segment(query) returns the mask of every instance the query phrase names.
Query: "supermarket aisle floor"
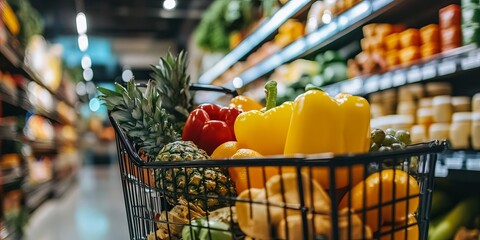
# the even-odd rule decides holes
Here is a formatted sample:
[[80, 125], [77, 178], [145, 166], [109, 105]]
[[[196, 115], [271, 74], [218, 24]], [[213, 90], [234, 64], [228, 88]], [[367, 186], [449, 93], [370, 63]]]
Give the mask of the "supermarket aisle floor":
[[128, 231], [120, 178], [117, 164], [103, 166], [85, 166], [80, 172], [77, 183], [63, 196], [59, 199], [50, 200], [35, 211], [26, 230], [26, 240], [96, 240], [113, 239], [117, 240], [128, 239]]

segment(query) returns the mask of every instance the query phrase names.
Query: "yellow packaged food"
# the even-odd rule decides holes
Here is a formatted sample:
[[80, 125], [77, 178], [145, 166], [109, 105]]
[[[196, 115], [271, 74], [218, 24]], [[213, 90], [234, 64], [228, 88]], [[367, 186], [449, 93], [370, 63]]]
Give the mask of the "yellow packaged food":
[[415, 61], [421, 58], [420, 47], [416, 46], [412, 46], [404, 48], [403, 49], [399, 51], [399, 56], [400, 62], [404, 65], [409, 65]]
[[388, 67], [391, 68], [396, 66], [400, 64], [400, 60], [399, 58], [398, 51], [397, 50], [391, 50], [387, 52], [386, 55], [385, 59]]
[[394, 33], [385, 37], [384, 42], [385, 40], [385, 46], [387, 49], [388, 50], [395, 50], [400, 49], [399, 36], [399, 34], [398, 33]]
[[422, 44], [432, 43], [436, 43], [438, 45], [440, 42], [440, 35], [439, 26], [436, 24], [430, 24], [420, 29], [420, 33], [422, 42]]
[[413, 46], [420, 46], [421, 44], [420, 33], [418, 29], [411, 28], [404, 31], [399, 34], [399, 38], [400, 44], [402, 48], [405, 48]]
[[421, 46], [421, 52], [422, 58], [427, 58], [437, 54], [441, 52], [441, 48], [439, 43], [435, 42], [429, 42], [431, 43], [426, 43]]
[[365, 25], [362, 29], [364, 37], [370, 37], [374, 36], [375, 32], [376, 24], [367, 24], [369, 25]]

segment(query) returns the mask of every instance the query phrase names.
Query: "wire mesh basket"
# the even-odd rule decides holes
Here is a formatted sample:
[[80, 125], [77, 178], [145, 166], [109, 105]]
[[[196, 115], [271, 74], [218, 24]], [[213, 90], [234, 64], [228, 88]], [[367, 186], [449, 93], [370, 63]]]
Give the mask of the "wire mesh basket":
[[[413, 145], [399, 151], [336, 156], [329, 154], [253, 159], [231, 159], [161, 162], [142, 160], [131, 141], [113, 118], [109, 116], [116, 133], [116, 140], [130, 239], [383, 239], [427, 239], [429, 215], [434, 182], [434, 172], [437, 154], [446, 149], [446, 143], [437, 141]], [[238, 180], [243, 175], [244, 191], [227, 191], [235, 188], [234, 174]], [[173, 185], [166, 184], [168, 173], [174, 173]], [[205, 180], [208, 176], [211, 181]]]

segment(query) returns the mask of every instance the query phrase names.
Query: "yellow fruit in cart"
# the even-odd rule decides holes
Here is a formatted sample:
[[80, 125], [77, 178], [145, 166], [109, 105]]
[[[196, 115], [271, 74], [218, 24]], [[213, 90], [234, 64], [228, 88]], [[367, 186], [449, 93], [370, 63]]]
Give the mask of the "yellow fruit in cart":
[[218, 159], [231, 158], [239, 149], [244, 148], [246, 147], [244, 146], [243, 146], [236, 141], [229, 141], [222, 144], [216, 148], [210, 157], [213, 159]]
[[[377, 231], [383, 222], [398, 222], [407, 220], [408, 214], [413, 214], [419, 206], [419, 186], [417, 181], [407, 173], [401, 170], [388, 169], [372, 174], [363, 181], [356, 185], [342, 200], [340, 204], [340, 208], [348, 207], [354, 210], [359, 214], [361, 219], [366, 208], [372, 208], [366, 212], [366, 224], [371, 228], [373, 232]], [[378, 212], [381, 209], [382, 221], [379, 225]], [[398, 200], [408, 196], [414, 196], [408, 198], [408, 210], [406, 200]], [[348, 206], [349, 196], [351, 193], [351, 205]], [[393, 205], [395, 205], [395, 212], [392, 212]], [[379, 206], [380, 202], [387, 205]], [[364, 201], [364, 196], [366, 200]], [[380, 191], [381, 184], [381, 193]]]
[[[264, 188], [267, 181], [272, 177], [276, 175], [280, 174], [279, 167], [274, 166], [260, 167], [248, 167], [233, 167], [229, 168], [229, 173], [231, 178], [235, 183], [237, 193], [240, 193], [245, 190], [251, 188]], [[232, 159], [257, 158], [264, 157], [259, 153], [250, 149], [239, 149], [232, 157]], [[282, 167], [282, 173], [295, 172], [293, 167]]]
[[[390, 233], [393, 227], [390, 224], [382, 226], [381, 231], [380, 229], [380, 234], [387, 233], [389, 233], [389, 234], [381, 236], [380, 240], [414, 240], [419, 239], [419, 228], [416, 219], [413, 215], [412, 215], [408, 217], [408, 221], [406, 222], [397, 223], [394, 225], [394, 229], [398, 229], [399, 230], [394, 230], [393, 237], [393, 239]], [[408, 227], [406, 226], [413, 225], [411, 224], [415, 224], [415, 225]], [[406, 227], [406, 231], [405, 230]], [[406, 236], [405, 235], [406, 232]]]

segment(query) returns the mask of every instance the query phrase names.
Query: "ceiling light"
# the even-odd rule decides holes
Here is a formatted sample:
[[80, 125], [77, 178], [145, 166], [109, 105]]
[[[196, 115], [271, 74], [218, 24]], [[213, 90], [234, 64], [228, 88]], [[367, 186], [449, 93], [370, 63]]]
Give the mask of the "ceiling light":
[[239, 77], [235, 77], [232, 82], [233, 82], [233, 86], [238, 89], [239, 88], [243, 87], [244, 84], [242, 79]]
[[127, 69], [123, 71], [122, 74], [122, 80], [125, 82], [129, 82], [133, 77], [133, 72], [129, 69]]
[[79, 49], [83, 52], [85, 52], [88, 48], [89, 42], [88, 44], [88, 39], [87, 35], [83, 34], [81, 35], [79, 35], [78, 40]]
[[81, 60], [81, 65], [83, 69], [91, 68], [92, 64], [91, 59], [88, 55], [84, 55]]
[[93, 70], [90, 68], [88, 68], [84, 70], [83, 73], [83, 77], [85, 80], [86, 81], [91, 81], [93, 78]]
[[87, 23], [85, 14], [83, 12], [79, 12], [76, 17], [76, 22], [77, 30], [78, 34], [85, 34], [87, 31]]
[[177, 4], [176, 0], [164, 0], [163, 4], [163, 8], [167, 10], [171, 10], [175, 8]]

